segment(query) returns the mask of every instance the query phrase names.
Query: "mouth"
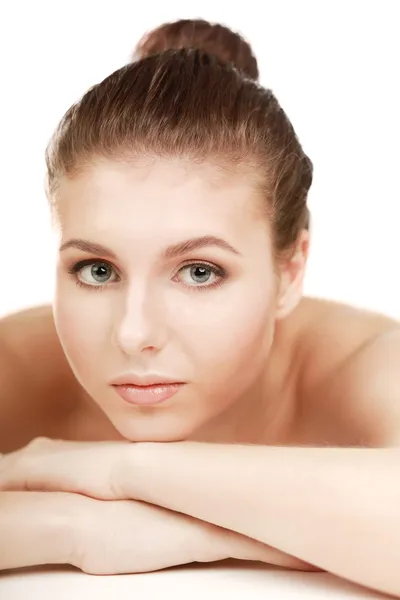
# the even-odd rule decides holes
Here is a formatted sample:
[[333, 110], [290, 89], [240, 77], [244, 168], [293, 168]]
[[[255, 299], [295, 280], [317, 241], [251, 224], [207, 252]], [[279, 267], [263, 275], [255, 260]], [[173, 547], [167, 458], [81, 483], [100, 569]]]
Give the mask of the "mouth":
[[113, 383], [112, 386], [122, 399], [129, 404], [140, 406], [151, 406], [163, 403], [172, 397], [186, 384], [182, 382], [172, 382], [166, 381], [162, 382], [140, 383], [129, 381], [119, 383]]

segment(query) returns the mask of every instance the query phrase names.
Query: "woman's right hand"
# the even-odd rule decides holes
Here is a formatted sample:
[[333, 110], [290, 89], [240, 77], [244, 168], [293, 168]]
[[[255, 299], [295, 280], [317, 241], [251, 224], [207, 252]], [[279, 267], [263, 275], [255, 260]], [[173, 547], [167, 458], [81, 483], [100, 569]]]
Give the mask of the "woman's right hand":
[[245, 560], [257, 560], [291, 568], [309, 570], [311, 567], [305, 563], [254, 540], [185, 515], [156, 506], [133, 500], [121, 501], [102, 501], [84, 497], [80, 497], [86, 501], [81, 504], [81, 512], [74, 517], [73, 536], [73, 552], [69, 562], [86, 572], [95, 574], [139, 573], [153, 571], [194, 562], [212, 562], [229, 558], [235, 558]]
[[111, 574], [148, 572], [194, 562], [211, 562], [229, 558], [260, 561], [299, 570], [314, 570], [310, 565], [270, 547], [241, 535], [163, 508], [133, 500], [121, 501], [103, 501], [76, 494], [57, 492], [0, 492], [0, 570], [52, 563], [71, 564], [90, 574]]
[[81, 496], [83, 500], [78, 513], [69, 524], [72, 540], [72, 552], [67, 561], [87, 573], [96, 574], [139, 573], [153, 571], [194, 562], [208, 562], [228, 558], [228, 548], [223, 531], [212, 525], [160, 507], [132, 500], [122, 501], [103, 501]]
[[166, 509], [132, 500], [124, 501], [103, 501], [72, 493], [56, 492], [5, 491], [0, 493], [0, 570], [11, 569], [47, 564], [71, 564], [88, 573], [97, 574], [135, 573], [152, 571], [196, 561], [205, 562], [227, 558], [227, 551], [222, 530], [214, 526]]

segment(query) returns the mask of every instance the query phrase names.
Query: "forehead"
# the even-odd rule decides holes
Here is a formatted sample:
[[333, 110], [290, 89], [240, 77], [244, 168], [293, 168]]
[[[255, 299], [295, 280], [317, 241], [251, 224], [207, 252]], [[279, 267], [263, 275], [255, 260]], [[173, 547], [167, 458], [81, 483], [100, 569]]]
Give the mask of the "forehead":
[[255, 227], [265, 226], [266, 217], [260, 219], [261, 207], [254, 179], [246, 174], [224, 169], [212, 164], [191, 164], [179, 159], [142, 160], [131, 163], [107, 160], [98, 161], [74, 178], [61, 180], [58, 194], [58, 206], [62, 229], [67, 235], [69, 231], [84, 236], [92, 231], [114, 233], [122, 237], [148, 233], [163, 237], [168, 231], [183, 235], [213, 234], [223, 233], [238, 236]]

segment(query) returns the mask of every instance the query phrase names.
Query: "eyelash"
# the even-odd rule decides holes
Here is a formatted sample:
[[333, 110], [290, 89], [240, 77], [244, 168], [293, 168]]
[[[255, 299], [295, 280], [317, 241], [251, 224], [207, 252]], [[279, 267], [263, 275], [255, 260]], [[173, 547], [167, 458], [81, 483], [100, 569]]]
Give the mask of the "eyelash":
[[[227, 272], [223, 268], [207, 262], [191, 261], [183, 264], [178, 271], [178, 273], [183, 269], [189, 267], [195, 267], [206, 268], [219, 278], [211, 284], [199, 285], [190, 285], [183, 283], [184, 287], [190, 289], [190, 290], [203, 291], [214, 288], [220, 287], [225, 279], [227, 278]], [[74, 276], [76, 285], [92, 291], [102, 291], [115, 282], [96, 285], [87, 284], [81, 281], [77, 277], [77, 275], [84, 267], [99, 264], [108, 266], [115, 271], [114, 267], [108, 261], [95, 261], [91, 259], [80, 261], [68, 268], [68, 273]]]

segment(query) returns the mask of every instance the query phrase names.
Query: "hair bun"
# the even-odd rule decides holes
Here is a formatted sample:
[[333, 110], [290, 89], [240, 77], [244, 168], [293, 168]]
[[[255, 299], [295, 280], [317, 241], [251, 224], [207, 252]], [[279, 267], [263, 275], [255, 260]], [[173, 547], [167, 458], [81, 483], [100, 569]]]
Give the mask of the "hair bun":
[[259, 74], [257, 62], [249, 43], [244, 40], [241, 35], [220, 24], [212, 24], [204, 20], [180, 20], [175, 22], [164, 24], [144, 35], [137, 45], [133, 54], [134, 59], [141, 59], [149, 55], [175, 49], [194, 48], [216, 56], [222, 61], [233, 64], [236, 68], [246, 76], [254, 80], [258, 80]]

